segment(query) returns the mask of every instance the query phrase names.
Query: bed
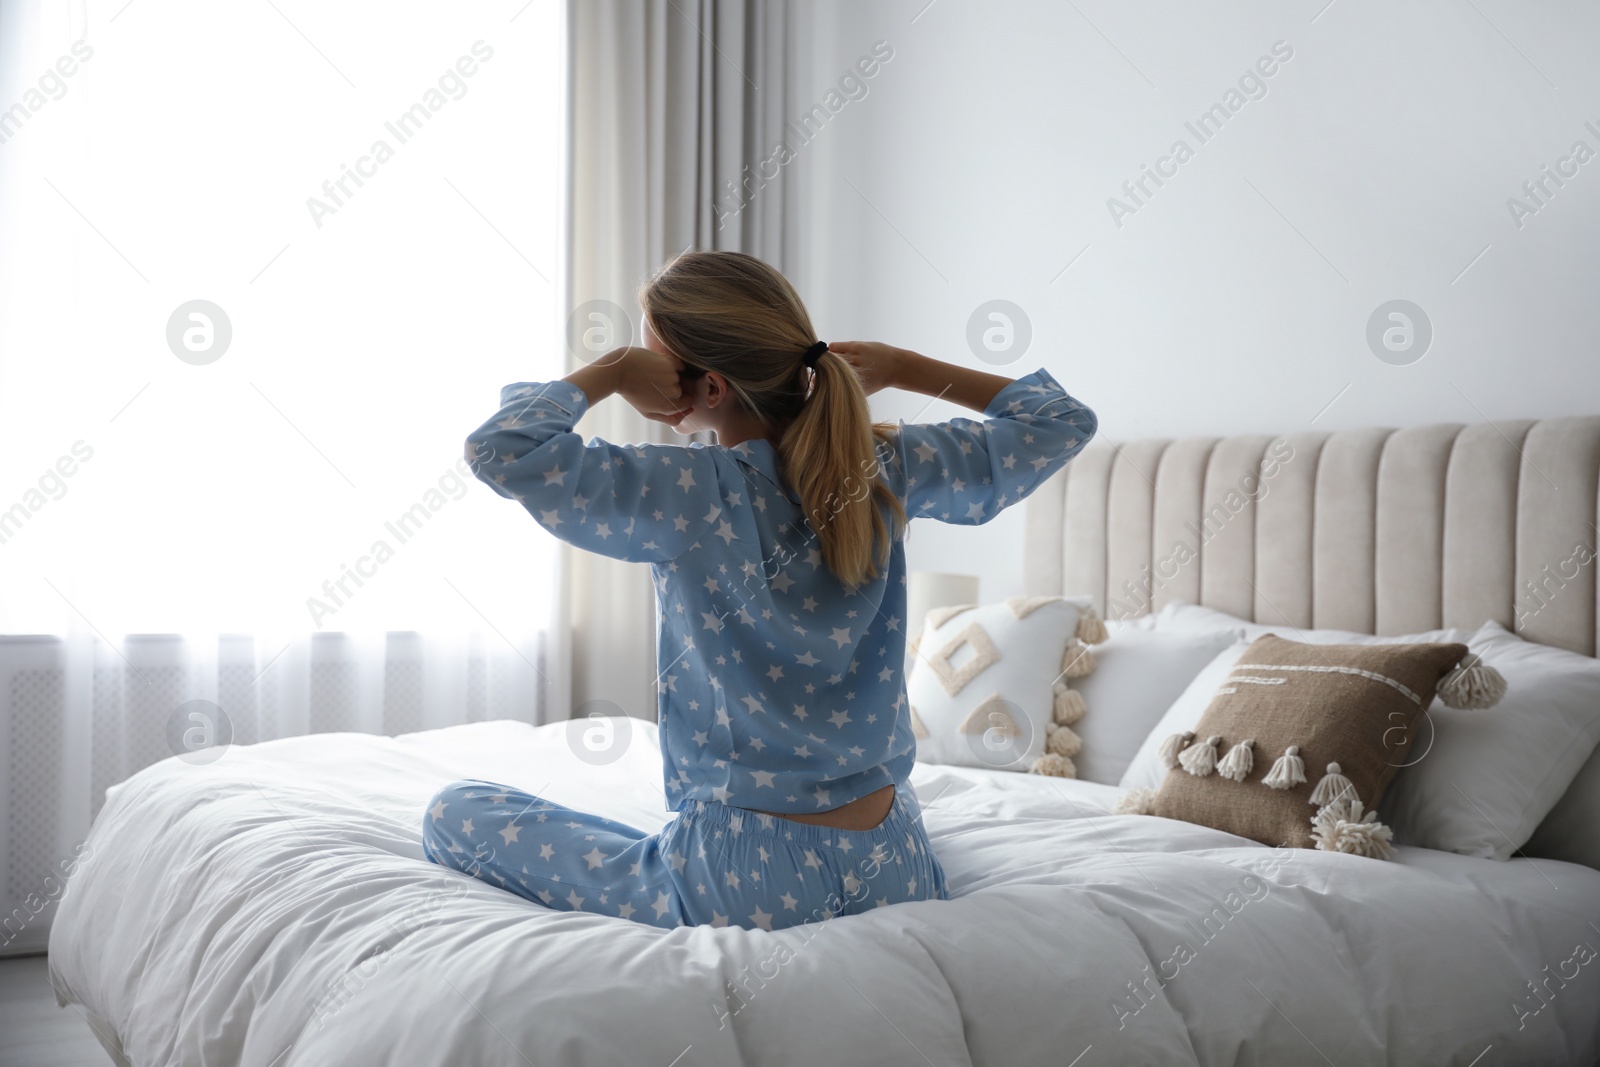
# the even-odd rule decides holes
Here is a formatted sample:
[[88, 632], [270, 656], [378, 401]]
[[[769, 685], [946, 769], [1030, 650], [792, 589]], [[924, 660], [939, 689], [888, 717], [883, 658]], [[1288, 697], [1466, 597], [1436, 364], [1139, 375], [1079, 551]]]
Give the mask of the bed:
[[[93, 857], [70, 882], [51, 934], [50, 970], [60, 1001], [81, 1005], [116, 1062], [141, 1065], [722, 1064], [1594, 1064], [1600, 1057], [1600, 963], [1580, 947], [1600, 945], [1600, 869], [1537, 851], [1503, 862], [1403, 846], [1393, 861], [1264, 846], [1187, 822], [1111, 813], [1122, 790], [1107, 784], [920, 763], [912, 779], [953, 896], [777, 932], [700, 928], [664, 931], [601, 916], [551, 912], [422, 860], [418, 813], [440, 783], [469, 775], [505, 782], [651, 829], [665, 821], [654, 726], [625, 721], [631, 740], [619, 761], [596, 768], [573, 754], [563, 724], [480, 723], [396, 738], [331, 733], [237, 747], [209, 766], [169, 759], [112, 788], [89, 839]], [[1600, 460], [1600, 419], [1294, 437], [1297, 460], [1208, 539], [1200, 565], [1137, 597], [1145, 568], [1267, 453], [1271, 437], [1093, 447], [1028, 502], [1027, 558], [1031, 592], [1093, 594], [1110, 616], [1180, 597], [1288, 626], [1340, 626], [1379, 634], [1496, 617], [1515, 624], [1519, 581], [1591, 528]], [[1527, 638], [1595, 654], [1593, 571], [1518, 629]], [[1570, 790], [1581, 801], [1595, 785], [1592, 759]]]

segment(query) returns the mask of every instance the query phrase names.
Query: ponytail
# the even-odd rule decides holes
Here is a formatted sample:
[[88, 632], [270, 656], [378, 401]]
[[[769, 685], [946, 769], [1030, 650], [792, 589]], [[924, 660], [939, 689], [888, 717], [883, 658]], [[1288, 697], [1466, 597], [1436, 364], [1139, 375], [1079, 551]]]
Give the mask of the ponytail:
[[[822, 556], [829, 569], [845, 586], [856, 587], [875, 577], [887, 566], [891, 544], [907, 520], [903, 506], [881, 476], [877, 445], [883, 431], [871, 422], [866, 395], [855, 370], [838, 355], [824, 350], [815, 362], [812, 392], [781, 437], [778, 447], [784, 478], [798, 495], [808, 523], [821, 542]], [[886, 507], [895, 520], [891, 531], [882, 513]]]
[[853, 366], [818, 342], [802, 300], [781, 273], [754, 257], [735, 252], [691, 252], [678, 256], [640, 290], [640, 303], [656, 335], [689, 366], [721, 372], [741, 404], [770, 426], [781, 427], [777, 446], [782, 480], [796, 493], [829, 572], [851, 589], [876, 578], [887, 566], [893, 541], [899, 537], [907, 521], [904, 507], [883, 478], [877, 446], [893, 432], [890, 426], [872, 424], [865, 391]]

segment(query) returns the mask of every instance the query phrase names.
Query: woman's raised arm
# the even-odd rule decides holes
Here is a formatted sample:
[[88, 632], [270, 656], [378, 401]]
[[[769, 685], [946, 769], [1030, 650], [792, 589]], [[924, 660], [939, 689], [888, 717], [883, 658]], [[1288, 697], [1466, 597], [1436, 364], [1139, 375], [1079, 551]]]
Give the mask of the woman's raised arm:
[[829, 345], [829, 349], [839, 354], [856, 369], [869, 395], [883, 388], [896, 388], [941, 398], [976, 411], [983, 411], [998, 392], [1014, 380], [1007, 377], [943, 362], [912, 351], [874, 342], [836, 342]]

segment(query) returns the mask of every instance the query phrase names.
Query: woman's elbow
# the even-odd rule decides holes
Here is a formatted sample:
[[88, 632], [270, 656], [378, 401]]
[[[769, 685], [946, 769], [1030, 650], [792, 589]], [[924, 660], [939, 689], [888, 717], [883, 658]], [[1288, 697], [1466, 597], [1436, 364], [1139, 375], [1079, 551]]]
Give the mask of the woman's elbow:
[[1085, 447], [1095, 436], [1098, 431], [1098, 417], [1092, 409], [1079, 403], [1074, 410], [1067, 413], [1062, 420], [1067, 431], [1064, 436], [1065, 450], [1068, 457], [1074, 456]]
[[1079, 412], [1080, 447], [1085, 445], [1095, 437], [1098, 431], [1098, 418], [1094, 410], [1084, 405]]
[[493, 434], [485, 429], [479, 429], [468, 435], [464, 442], [464, 458], [475, 474], [479, 473], [480, 467], [494, 458], [498, 452]]

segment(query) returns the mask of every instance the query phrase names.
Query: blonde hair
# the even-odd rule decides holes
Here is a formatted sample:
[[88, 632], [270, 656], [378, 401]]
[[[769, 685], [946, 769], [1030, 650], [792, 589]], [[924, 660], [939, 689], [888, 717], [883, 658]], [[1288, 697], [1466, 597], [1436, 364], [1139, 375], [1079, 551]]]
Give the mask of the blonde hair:
[[723, 374], [738, 403], [779, 434], [777, 448], [782, 479], [797, 495], [830, 572], [851, 589], [877, 577], [907, 521], [904, 506], [882, 478], [876, 443], [893, 433], [891, 425], [872, 423], [865, 393], [854, 368], [838, 354], [823, 351], [809, 374], [804, 359], [818, 339], [799, 294], [779, 271], [752, 256], [734, 252], [687, 252], [676, 257], [640, 289], [639, 302], [656, 336], [690, 368]]

